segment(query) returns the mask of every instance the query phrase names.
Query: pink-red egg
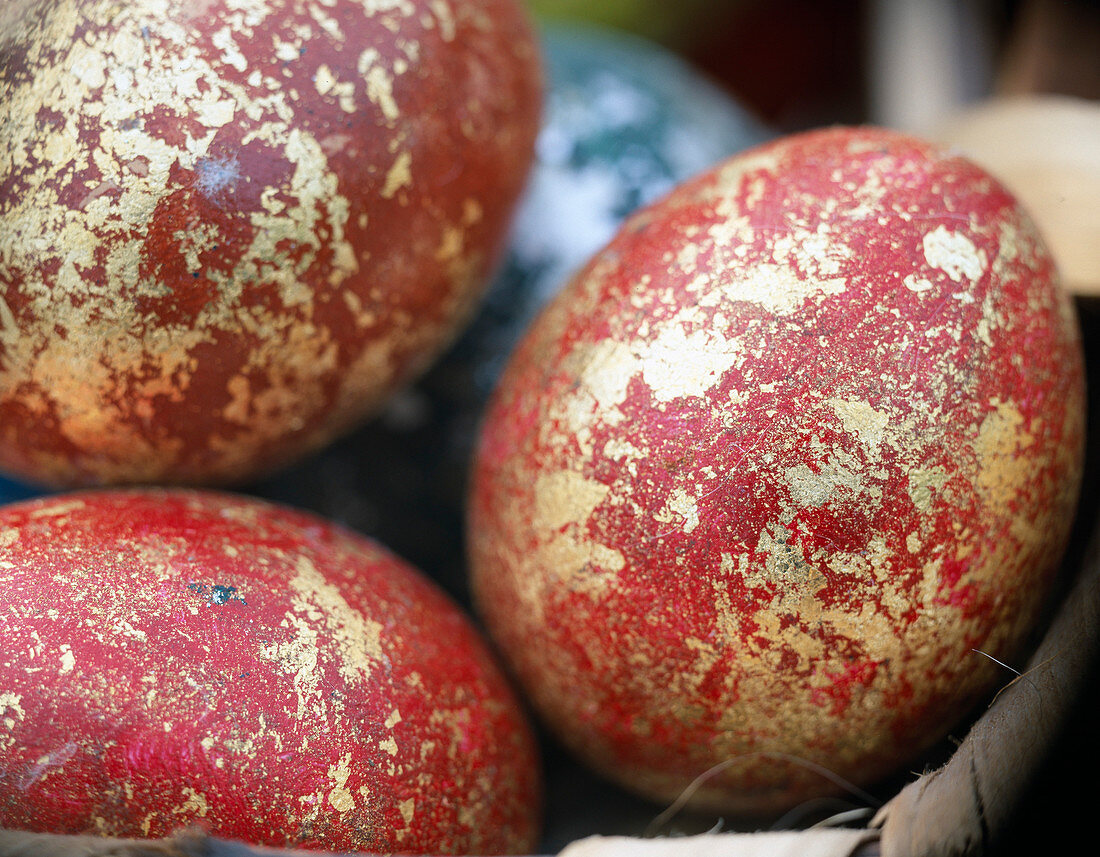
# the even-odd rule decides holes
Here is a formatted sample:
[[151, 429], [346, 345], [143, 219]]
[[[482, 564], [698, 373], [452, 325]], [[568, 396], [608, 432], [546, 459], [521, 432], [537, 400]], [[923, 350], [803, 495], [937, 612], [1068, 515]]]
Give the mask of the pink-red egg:
[[393, 390], [423, 369], [464, 322], [493, 266], [531, 159], [539, 112], [539, 61], [527, 12], [517, 0], [135, 0], [18, 0], [0, 34], [0, 469], [24, 479], [58, 486], [140, 482], [232, 483], [266, 472], [318, 448], [372, 412]]
[[0, 828], [127, 837], [161, 837], [193, 825], [220, 837], [261, 845], [370, 853], [525, 853], [534, 847], [540, 818], [539, 762], [523, 711], [473, 624], [437, 587], [376, 543], [312, 516], [242, 497], [174, 490], [69, 493], [7, 506], [0, 520]]
[[1084, 389], [1081, 349], [1073, 308], [1033, 222], [1003, 187], [974, 164], [904, 135], [870, 128], [836, 128], [797, 135], [749, 151], [690, 181], [630, 220], [537, 321], [510, 361], [484, 425], [473, 478], [469, 530], [475, 594], [486, 623], [547, 723], [594, 768], [655, 800], [672, 801], [700, 776], [693, 802], [734, 813], [771, 814], [836, 790], [836, 777], [865, 786], [898, 769], [936, 741], [1000, 680], [1035, 621], [1055, 575], [1073, 517], [1082, 466]]

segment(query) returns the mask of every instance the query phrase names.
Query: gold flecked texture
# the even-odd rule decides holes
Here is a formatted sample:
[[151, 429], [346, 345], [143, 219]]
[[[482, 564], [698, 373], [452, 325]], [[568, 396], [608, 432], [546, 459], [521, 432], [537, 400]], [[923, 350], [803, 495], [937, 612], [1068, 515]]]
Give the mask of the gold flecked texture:
[[794, 136], [731, 159], [633, 217], [539, 318], [511, 359], [484, 425], [474, 470], [469, 525], [474, 590], [486, 622], [547, 723], [588, 763], [631, 789], [667, 802], [708, 771], [694, 801], [736, 814], [773, 814], [836, 789], [824, 770], [865, 786], [905, 763], [942, 736], [1002, 675], [991, 658], [1009, 661], [1038, 616], [1068, 536], [1081, 475], [1084, 395], [1081, 349], [1072, 307], [1035, 227], [1008, 193], [976, 166], [901, 135], [874, 129], [834, 129]]
[[375, 409], [398, 386], [419, 372], [454, 334], [481, 293], [528, 166], [537, 118], [538, 64], [527, 19], [511, 0], [370, 2], [351, 0], [136, 0], [48, 0], [30, 5], [0, 37], [0, 466], [19, 476], [53, 484], [154, 481], [233, 482], [279, 466], [322, 445]]
[[475, 627], [440, 590], [377, 543], [311, 516], [239, 496], [172, 489], [134, 489], [64, 494], [6, 506], [0, 514], [0, 628], [5, 641], [0, 664], [0, 829], [160, 839], [194, 824], [219, 837], [256, 845], [345, 853], [525, 853], [534, 847], [540, 803], [536, 748], [519, 704]]

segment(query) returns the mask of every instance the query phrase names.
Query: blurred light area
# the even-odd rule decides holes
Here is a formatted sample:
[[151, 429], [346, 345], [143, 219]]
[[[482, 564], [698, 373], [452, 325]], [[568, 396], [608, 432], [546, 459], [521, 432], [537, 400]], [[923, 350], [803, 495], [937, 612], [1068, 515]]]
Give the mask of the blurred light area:
[[989, 93], [994, 75], [994, 51], [985, 4], [955, 0], [873, 0], [869, 6], [869, 66], [868, 70], [869, 122], [913, 133], [927, 133], [946, 116]]

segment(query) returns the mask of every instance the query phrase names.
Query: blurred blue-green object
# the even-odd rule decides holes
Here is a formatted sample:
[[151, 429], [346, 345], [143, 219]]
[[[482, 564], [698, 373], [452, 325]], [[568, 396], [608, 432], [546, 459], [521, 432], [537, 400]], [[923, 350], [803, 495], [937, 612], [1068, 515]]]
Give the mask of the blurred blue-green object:
[[487, 296], [480, 315], [449, 358], [478, 361], [474, 378], [481, 393], [494, 384], [502, 363], [538, 308], [611, 238], [628, 215], [671, 190], [677, 184], [733, 154], [774, 136], [755, 118], [676, 54], [640, 37], [602, 28], [557, 25], [542, 28], [547, 80], [543, 126], [537, 141], [535, 166], [525, 195], [521, 200], [504, 265]]
[[0, 476], [0, 505], [32, 498], [32, 497], [39, 496], [44, 493], [42, 490], [29, 485], [6, 478]]
[[543, 123], [530, 182], [518, 208], [509, 246], [478, 314], [455, 344], [418, 383], [398, 396], [375, 421], [313, 459], [249, 489], [252, 493], [311, 509], [374, 536], [431, 575], [462, 600], [466, 594], [462, 532], [466, 473], [481, 415], [510, 352], [541, 307], [593, 253], [609, 240], [630, 213], [720, 160], [772, 136], [764, 126], [675, 54], [649, 41], [609, 30], [574, 26], [545, 26], [543, 34], [547, 84]]

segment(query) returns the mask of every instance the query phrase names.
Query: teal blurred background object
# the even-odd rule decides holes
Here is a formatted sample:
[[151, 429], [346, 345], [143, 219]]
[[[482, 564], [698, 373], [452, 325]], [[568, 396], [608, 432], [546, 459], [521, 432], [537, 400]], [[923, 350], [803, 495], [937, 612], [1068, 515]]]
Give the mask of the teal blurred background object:
[[43, 491], [32, 486], [6, 478], [0, 476], [0, 505], [18, 501], [41, 495]]
[[485, 300], [481, 314], [447, 359], [474, 365], [473, 379], [483, 395], [493, 384], [506, 357], [538, 309], [612, 236], [630, 213], [670, 191], [676, 184], [737, 152], [771, 138], [772, 134], [762, 123], [678, 55], [650, 41], [615, 30], [574, 24], [543, 26], [543, 40], [547, 81], [543, 127], [536, 144], [536, 164], [518, 211], [505, 261]]

